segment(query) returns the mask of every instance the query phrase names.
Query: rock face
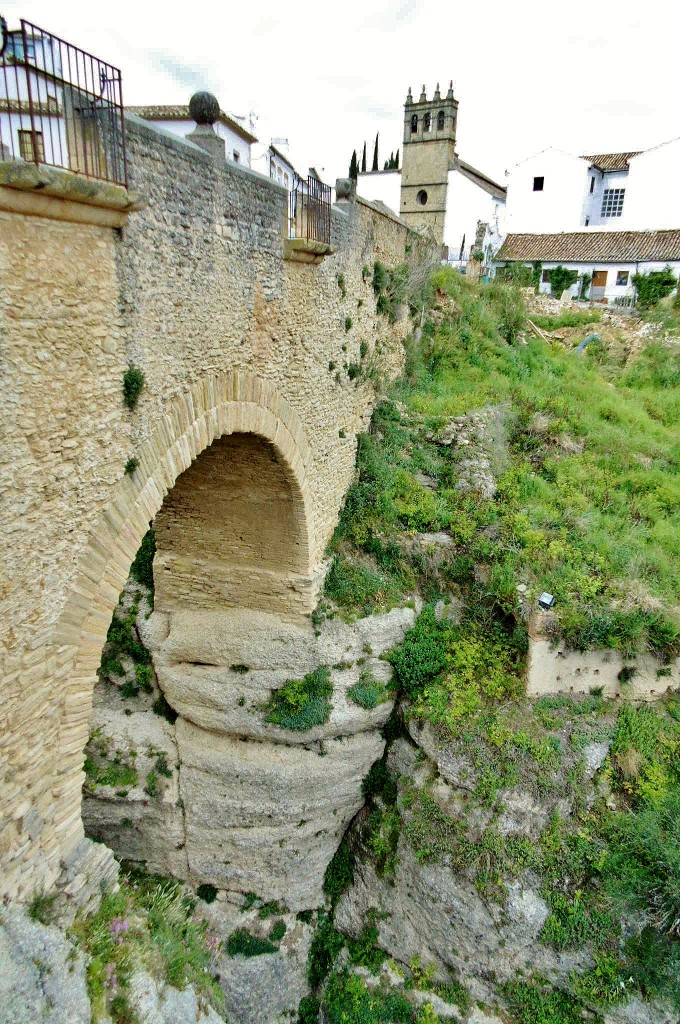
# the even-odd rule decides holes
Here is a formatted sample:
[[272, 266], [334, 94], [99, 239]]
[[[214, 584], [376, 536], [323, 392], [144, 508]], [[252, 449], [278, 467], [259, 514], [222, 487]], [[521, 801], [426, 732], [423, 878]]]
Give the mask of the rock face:
[[[91, 784], [86, 792], [83, 814], [88, 834], [109, 844], [121, 858], [146, 862], [151, 870], [227, 890], [279, 900], [294, 911], [321, 906], [323, 874], [348, 825], [363, 803], [361, 784], [370, 767], [384, 752], [381, 730], [393, 707], [389, 699], [368, 710], [353, 701], [347, 692], [366, 671], [378, 682], [389, 682], [392, 668], [378, 657], [398, 643], [415, 620], [415, 609], [402, 608], [350, 624], [332, 620], [315, 632], [311, 624], [295, 625], [267, 612], [242, 611], [154, 613], [148, 620], [140, 612], [136, 627], [152, 654], [158, 690], [126, 700], [112, 680], [102, 681], [96, 689], [90, 754], [135, 769], [134, 785]], [[333, 691], [328, 721], [301, 733], [267, 722], [265, 707], [273, 691], [323, 665], [330, 669]], [[159, 689], [174, 712], [175, 722], [157, 716]]]
[[0, 1024], [35, 1024], [39, 1021], [49, 1024], [90, 1024], [90, 1005], [86, 989], [85, 966], [82, 958], [63, 934], [55, 927], [43, 925], [30, 919], [22, 908], [4, 907], [0, 919]]

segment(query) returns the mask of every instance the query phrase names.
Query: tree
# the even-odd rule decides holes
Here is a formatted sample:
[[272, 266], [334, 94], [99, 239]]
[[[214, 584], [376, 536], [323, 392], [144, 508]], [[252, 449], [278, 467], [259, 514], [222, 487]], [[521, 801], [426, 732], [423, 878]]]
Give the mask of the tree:
[[395, 169], [399, 169], [399, 148], [396, 152], [395, 163]]
[[363, 147], [363, 152], [361, 164], [361, 171], [366, 173], [367, 167], [367, 157], [366, 142], [364, 142]]
[[378, 144], [379, 132], [376, 136], [374, 150], [373, 160], [372, 171], [379, 171], [378, 156]]
[[671, 293], [678, 283], [672, 271], [671, 267], [667, 265], [663, 270], [651, 272], [647, 274], [633, 274], [632, 281], [637, 291], [637, 305], [642, 308], [649, 308]]
[[357, 155], [356, 150], [353, 150], [349, 168], [349, 178], [354, 181], [356, 181], [358, 177], [358, 168]]

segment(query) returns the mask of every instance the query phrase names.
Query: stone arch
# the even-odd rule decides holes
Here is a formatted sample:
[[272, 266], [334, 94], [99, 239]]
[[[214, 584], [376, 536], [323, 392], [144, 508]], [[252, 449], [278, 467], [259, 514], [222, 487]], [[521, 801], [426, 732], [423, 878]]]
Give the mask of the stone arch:
[[288, 481], [299, 538], [297, 561], [307, 575], [307, 611], [312, 611], [315, 569], [319, 556], [309, 484], [312, 457], [302, 424], [292, 407], [270, 382], [245, 371], [235, 371], [196, 382], [187, 392], [174, 398], [158, 421], [155, 430], [137, 451], [139, 465], [133, 476], [120, 480], [93, 531], [80, 561], [79, 572], [54, 634], [54, 678], [61, 700], [56, 757], [58, 775], [53, 791], [62, 857], [84, 837], [81, 816], [82, 759], [87, 737], [96, 674], [111, 618], [142, 538], [177, 480], [212, 443], [229, 435], [254, 435], [271, 446]]

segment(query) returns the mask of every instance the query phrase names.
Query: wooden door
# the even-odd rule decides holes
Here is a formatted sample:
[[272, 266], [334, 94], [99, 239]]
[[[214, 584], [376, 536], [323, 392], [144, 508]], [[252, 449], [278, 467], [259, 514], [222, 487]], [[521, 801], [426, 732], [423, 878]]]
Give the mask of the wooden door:
[[605, 297], [605, 292], [607, 281], [607, 270], [595, 270], [593, 273], [590, 295], [591, 301], [603, 301]]

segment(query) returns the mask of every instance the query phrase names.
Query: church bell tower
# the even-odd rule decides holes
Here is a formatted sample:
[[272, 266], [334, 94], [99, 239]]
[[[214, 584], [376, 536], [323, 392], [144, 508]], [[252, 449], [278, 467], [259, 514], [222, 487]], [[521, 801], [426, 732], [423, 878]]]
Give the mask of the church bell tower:
[[419, 100], [414, 102], [410, 87], [404, 109], [404, 128], [401, 182], [400, 216], [414, 227], [427, 229], [438, 244], [443, 245], [448, 179], [448, 173], [454, 166], [458, 102], [454, 99], [452, 81], [443, 99], [438, 84], [431, 101], [427, 98], [424, 84]]

